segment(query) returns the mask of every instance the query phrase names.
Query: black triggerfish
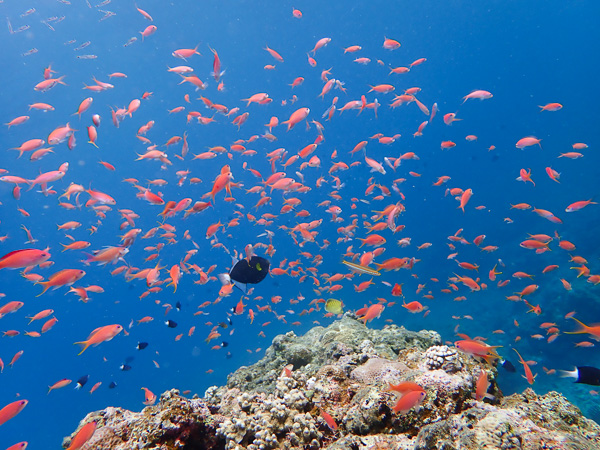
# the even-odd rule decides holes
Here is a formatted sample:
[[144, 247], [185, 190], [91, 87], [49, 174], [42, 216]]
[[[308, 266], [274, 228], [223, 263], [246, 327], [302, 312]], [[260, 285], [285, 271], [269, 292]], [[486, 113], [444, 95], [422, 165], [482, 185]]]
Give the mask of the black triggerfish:
[[270, 263], [267, 259], [257, 256], [251, 256], [249, 263], [247, 259], [242, 259], [236, 262], [234, 259], [234, 265], [228, 276], [235, 284], [239, 288], [244, 292], [246, 292], [246, 284], [258, 284], [265, 279], [269, 272]]

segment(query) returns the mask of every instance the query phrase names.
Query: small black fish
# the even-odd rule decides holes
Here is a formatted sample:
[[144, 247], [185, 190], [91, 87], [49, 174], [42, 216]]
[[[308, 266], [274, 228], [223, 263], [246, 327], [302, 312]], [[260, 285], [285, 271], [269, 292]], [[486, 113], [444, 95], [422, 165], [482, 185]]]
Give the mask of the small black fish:
[[82, 388], [87, 382], [89, 379], [89, 375], [85, 375], [79, 378], [75, 387], [76, 390], [78, 390]]
[[108, 388], [109, 386], [109, 389], [115, 389], [113, 388], [117, 387], [117, 383], [113, 381], [109, 384]]
[[171, 320], [167, 320], [165, 323], [168, 327], [173, 328], [177, 327], [177, 323], [176, 322]]
[[137, 350], [142, 350], [146, 348], [149, 344], [146, 342], [138, 342], [137, 347], [136, 345]]
[[221, 347], [223, 347], [223, 348], [228, 346], [229, 345], [228, 342], [224, 341], [221, 343]]
[[175, 306], [177, 311], [181, 311], [181, 302], [179, 301], [178, 300]]
[[132, 369], [132, 367], [131, 366], [127, 364], [124, 364], [120, 366], [119, 369], [123, 371], [128, 371]]

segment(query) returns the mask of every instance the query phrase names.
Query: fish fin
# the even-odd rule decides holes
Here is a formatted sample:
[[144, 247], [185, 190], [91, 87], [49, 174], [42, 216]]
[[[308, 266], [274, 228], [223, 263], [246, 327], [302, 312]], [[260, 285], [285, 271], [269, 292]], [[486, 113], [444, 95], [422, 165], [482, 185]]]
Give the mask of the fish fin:
[[566, 371], [560, 370], [559, 372], [559, 376], [562, 378], [568, 377], [569, 378], [573, 378], [576, 380], [578, 379], [579, 375], [577, 367], [575, 367], [574, 370], [570, 371]]
[[234, 286], [241, 290], [245, 295], [247, 292], [247, 284], [241, 283], [234, 280], [230, 280], [233, 282]]
[[229, 275], [230, 274], [224, 273], [222, 274], [218, 274], [217, 276], [222, 285], [226, 285], [230, 284], [232, 280], [231, 279]]
[[74, 345], [82, 345], [83, 347], [83, 348], [79, 354], [78, 352], [78, 356], [82, 354], [89, 346], [89, 343], [86, 341], [81, 341], [79, 342], [75, 342]]
[[235, 256], [232, 256], [232, 269], [240, 260], [237, 256], [237, 250], [235, 253]]

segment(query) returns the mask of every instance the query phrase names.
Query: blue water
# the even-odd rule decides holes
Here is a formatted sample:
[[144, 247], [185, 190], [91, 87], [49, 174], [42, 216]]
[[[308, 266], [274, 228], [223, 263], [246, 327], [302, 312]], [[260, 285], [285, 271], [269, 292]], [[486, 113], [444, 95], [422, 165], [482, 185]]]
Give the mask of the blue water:
[[[253, 2], [139, 1], [138, 6], [152, 15], [157, 31], [142, 42], [140, 32], [150, 25], [130, 2], [115, 1], [99, 7], [79, 3], [3, 1], [0, 10], [15, 30], [29, 24], [28, 30], [11, 34], [7, 24], [0, 33], [2, 123], [27, 113], [29, 122], [2, 130], [2, 169], [29, 179], [70, 162], [65, 178], [51, 184], [58, 194], [46, 196], [25, 186], [19, 201], [12, 197], [12, 184], [0, 183], [0, 236], [9, 235], [0, 245], [1, 254], [23, 248], [51, 248], [53, 267], [32, 270], [46, 277], [63, 268], [83, 268], [88, 274], [74, 286], [101, 285], [105, 291], [83, 304], [65, 286], [36, 298], [41, 290], [12, 270], [0, 270], [2, 301], [24, 301], [23, 309], [0, 319], [0, 330], [20, 330], [20, 336], [0, 339], [0, 355], [6, 366], [1, 376], [0, 407], [21, 397], [30, 401], [22, 413], [0, 427], [0, 449], [26, 439], [30, 448], [57, 448], [87, 412], [113, 405], [139, 411], [143, 406], [142, 385], [157, 394], [174, 387], [202, 395], [207, 386], [225, 383], [228, 372], [258, 361], [274, 336], [292, 329], [297, 333], [332, 322], [320, 312], [299, 316], [314, 298], [341, 298], [350, 311], [381, 298], [394, 301], [387, 283], [402, 283], [407, 301], [418, 300], [429, 307], [430, 315], [411, 315], [397, 303], [368, 325], [381, 328], [387, 321], [413, 329], [435, 329], [448, 341], [456, 341], [455, 331], [486, 338], [517, 366], [516, 375], [501, 370], [500, 385], [506, 395], [527, 387], [511, 346], [517, 348], [526, 360], [537, 361], [535, 391], [558, 390], [585, 410], [594, 402], [588, 387], [545, 374], [542, 368], [569, 369], [576, 365], [600, 365], [597, 349], [573, 347], [590, 336], [561, 334], [552, 344], [531, 338], [543, 322], [555, 322], [562, 332], [574, 329], [574, 322], [563, 318], [571, 310], [586, 323], [600, 320], [598, 289], [570, 269], [569, 254], [552, 241], [549, 252], [539, 255], [518, 245], [530, 233], [556, 234], [574, 243], [593, 274], [599, 272], [597, 230], [600, 208], [594, 204], [574, 213], [563, 212], [571, 202], [600, 198], [597, 179], [598, 148], [595, 44], [600, 37], [595, 23], [600, 9], [596, 2], [430, 1], [393, 3]], [[171, 286], [140, 300], [146, 283], [109, 274], [116, 266], [82, 265], [82, 251], [60, 251], [69, 241], [56, 225], [72, 220], [83, 224], [69, 235], [92, 243], [88, 251], [119, 244], [121, 217], [116, 209], [131, 209], [140, 216], [134, 224], [145, 232], [158, 225], [162, 208], [136, 198], [137, 189], [121, 180], [134, 176], [144, 188], [148, 179], [165, 179], [169, 184], [158, 188], [166, 200], [201, 199], [226, 163], [242, 188], [232, 189], [236, 202], [225, 202], [221, 191], [213, 207], [184, 220], [181, 213], [166, 222], [175, 227], [177, 243], [163, 246], [158, 260], [147, 262], [144, 248], [166, 241], [161, 237], [135, 241], [124, 260], [136, 268], [177, 265], [194, 245], [182, 236], [187, 229], [201, 250], [188, 261], [205, 269], [216, 263], [214, 274], [228, 271], [232, 258], [204, 238], [208, 225], [232, 220], [243, 204], [243, 213], [279, 215], [267, 229], [274, 232], [272, 266], [299, 259], [305, 270], [313, 264], [300, 251], [323, 256], [318, 274], [347, 273], [340, 260], [351, 244], [356, 253], [373, 211], [402, 200], [396, 192], [380, 201], [364, 196], [369, 178], [391, 190], [393, 180], [401, 178], [406, 210], [395, 222], [406, 227], [396, 234], [383, 230], [386, 251], [376, 262], [392, 257], [415, 257], [420, 260], [412, 271], [384, 272], [366, 292], [355, 293], [352, 285], [368, 279], [364, 276], [344, 281], [341, 292], [317, 294], [311, 280], [287, 276], [267, 277], [246, 301], [257, 315], [252, 325], [245, 312], [208, 345], [204, 341], [213, 324], [225, 321], [240, 292], [204, 308], [208, 315], [194, 315], [199, 304], [217, 299], [220, 283], [196, 284], [197, 274], [184, 274], [175, 294]], [[193, 154], [263, 133], [271, 115], [284, 122], [299, 106], [312, 109], [308, 119], [323, 123], [325, 140], [316, 151], [322, 167], [303, 169], [308, 194], [286, 194], [300, 199], [310, 218], [280, 215], [283, 193], [274, 190], [271, 203], [254, 210], [259, 195], [244, 192], [260, 182], [241, 166], [244, 162], [267, 178], [272, 169], [264, 154], [281, 147], [288, 149], [287, 158], [315, 140], [317, 132], [301, 123], [288, 133], [282, 124], [274, 129], [275, 143], [262, 139], [244, 145], [259, 152], [253, 156], [221, 154], [213, 160], [192, 160]], [[57, 198], [72, 182], [110, 194], [118, 203], [101, 221], [89, 207], [68, 211], [58, 206]], [[71, 152], [63, 142], [42, 160], [33, 162], [11, 149], [31, 138], [43, 138], [67, 122], [76, 130], [77, 147]], [[413, 104], [389, 109], [394, 94], [367, 93], [369, 85], [394, 84], [396, 95], [415, 85], [423, 90], [416, 97], [430, 108], [436, 102], [441, 110], [418, 139], [411, 136], [427, 117]], [[199, 99], [200, 95], [251, 115], [240, 130], [220, 113], [209, 126], [185, 122], [187, 110], [213, 116]], [[249, 243], [268, 242], [264, 227], [240, 218], [240, 226], [217, 232], [218, 240], [233, 252]], [[457, 293], [441, 293], [454, 273], [475, 276], [446, 257], [457, 250], [457, 260], [478, 264], [486, 290], [472, 293], [461, 284]], [[347, 154], [361, 140], [369, 140], [367, 155], [378, 161], [412, 151], [420, 157], [384, 174], [369, 172], [362, 154]], [[167, 152], [172, 165], [162, 170], [159, 161], [133, 161], [147, 147], [136, 138], [137, 129], [151, 119], [156, 123], [146, 137]], [[129, 331], [80, 355], [72, 342], [84, 340], [95, 327], [119, 323]], [[331, 122], [320, 117], [338, 95], [338, 108], [362, 95], [382, 103], [376, 120], [372, 110], [337, 112]], [[298, 248], [284, 228], [323, 218], [315, 243]], [[40, 331], [41, 321], [28, 326], [26, 317], [51, 307], [59, 323], [39, 338], [24, 336], [24, 331]], [[110, 108], [125, 107], [145, 92], [153, 93], [117, 130], [111, 123]], [[362, 164], [336, 174], [344, 185], [339, 202], [329, 197], [335, 183], [328, 174], [334, 149], [340, 162]], [[534, 282], [541, 287], [527, 299], [542, 308], [542, 315], [527, 314], [523, 302], [507, 302], [506, 297]], [[449, 237], [462, 228], [466, 240], [485, 233], [484, 244], [500, 247], [488, 254], [472, 244], [449, 249]], [[209, 87], [198, 92], [166, 68], [188, 64]], [[49, 64], [66, 82], [44, 93], [33, 91]], [[509, 205], [522, 202], [554, 212], [564, 223], [558, 226], [529, 211], [512, 210]], [[329, 69], [348, 91], [335, 90], [320, 99], [322, 70]], [[445, 189], [457, 187], [475, 192], [463, 213]], [[221, 57], [225, 90], [217, 92], [209, 46]], [[356, 213], [359, 226], [352, 241], [338, 243], [337, 227], [350, 225]], [[165, 149], [167, 139], [187, 133], [191, 153], [180, 161], [181, 144]], [[96, 148], [87, 143], [87, 127], [96, 113], [102, 117]], [[316, 52], [317, 68], [309, 67], [306, 55], [321, 37], [331, 37], [330, 44]], [[577, 142], [589, 144], [582, 159], [556, 158]], [[269, 93], [272, 104], [247, 106], [240, 100], [259, 92]], [[97, 94], [81, 89], [94, 77], [116, 87]], [[515, 149], [517, 139], [532, 135], [542, 139], [542, 148]], [[389, 75], [389, 66], [406, 66], [420, 57], [428, 60], [404, 75]], [[201, 53], [184, 62], [170, 55], [175, 49], [196, 47]], [[368, 138], [376, 133], [403, 135], [389, 147]], [[339, 224], [318, 203], [327, 200], [342, 208]], [[499, 280], [512, 280], [500, 289], [486, 274], [501, 259]], [[461, 100], [476, 88], [493, 92], [491, 100]], [[81, 118], [71, 115], [88, 95], [95, 100]], [[516, 181], [520, 168], [531, 169], [535, 185]], [[401, 48], [390, 52], [381, 47], [385, 36], [402, 42]], [[56, 110], [45, 113], [27, 109], [34, 102], [51, 103]], [[561, 102], [563, 110], [540, 113], [537, 104]], [[73, 384], [46, 395], [48, 386], [65, 377]], [[82, 391], [72, 390], [76, 380], [87, 373], [91, 378]], [[544, 169], [549, 166], [561, 173], [560, 184], [548, 179]], [[286, 61], [279, 64], [263, 49], [266, 45], [278, 51]], [[441, 116], [454, 111], [461, 120], [446, 127]], [[534, 274], [534, 281], [511, 278], [515, 270]], [[152, 315], [154, 322], [129, 327], [130, 321]], [[28, 246], [21, 224], [29, 228], [37, 243]], [[177, 185], [179, 169], [191, 171], [182, 187]], [[288, 323], [256, 308], [267, 304]], [[41, 22], [53, 16], [66, 17], [51, 28]], [[299, 160], [285, 171], [298, 181]], [[18, 350], [25, 352], [12, 369], [7, 365]], [[431, 186], [443, 174], [452, 177], [444, 186]], [[456, 148], [441, 151], [441, 141], [456, 141]], [[343, 47], [362, 45], [361, 52], [344, 54]], [[411, 237], [411, 246], [398, 248], [397, 239]], [[558, 263], [559, 269], [542, 276], [543, 267]], [[299, 75], [306, 81], [292, 90], [289, 85]], [[114, 173], [98, 164], [99, 159], [115, 165]], [[124, 72], [128, 78], [107, 79], [111, 72]], [[373, 60], [365, 66], [353, 62], [357, 56]], [[292, 6], [302, 10], [302, 20], [292, 17]], [[573, 284], [569, 293], [561, 286], [561, 277]], [[146, 350], [136, 351], [137, 341], [150, 342]], [[314, 185], [321, 175], [329, 182], [319, 189]], [[91, 396], [88, 389], [99, 380], [103, 384]], [[165, 314], [165, 303], [183, 307]], [[177, 329], [164, 326], [165, 319], [175, 320]], [[169, 114], [177, 106], [186, 106], [186, 112]], [[124, 373], [118, 367], [127, 361], [132, 369]], [[288, 302], [301, 294], [305, 299], [296, 305]], [[189, 184], [190, 177], [201, 177], [202, 184]], [[474, 143], [464, 140], [469, 133], [479, 137]], [[279, 304], [270, 303], [274, 294], [283, 297]], [[96, 55], [96, 59], [77, 59], [76, 55]], [[225, 340], [228, 347], [210, 350]], [[131, 36], [139, 40], [124, 48]], [[100, 20], [108, 10], [117, 14]], [[88, 48], [73, 50], [88, 40]], [[31, 7], [37, 11], [20, 18]], [[417, 250], [426, 241], [431, 248]]]

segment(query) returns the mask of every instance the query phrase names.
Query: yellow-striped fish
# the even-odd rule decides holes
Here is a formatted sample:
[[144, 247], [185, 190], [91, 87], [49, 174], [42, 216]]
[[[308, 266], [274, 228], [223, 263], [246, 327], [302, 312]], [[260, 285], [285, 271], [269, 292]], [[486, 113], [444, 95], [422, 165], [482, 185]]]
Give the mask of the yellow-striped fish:
[[366, 274], [374, 276], [380, 276], [380, 274], [379, 270], [376, 270], [369, 267], [358, 264], [353, 263], [348, 261], [342, 260], [342, 263], [347, 266], [353, 271], [357, 272], [360, 274]]

